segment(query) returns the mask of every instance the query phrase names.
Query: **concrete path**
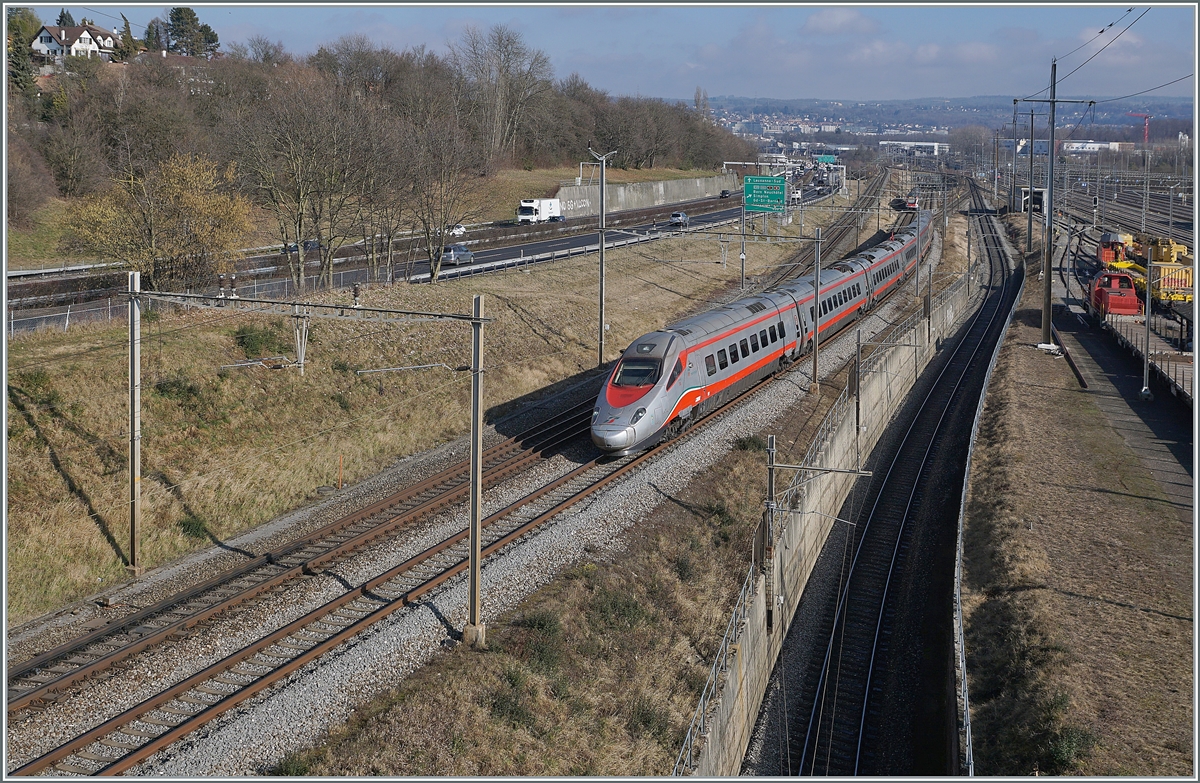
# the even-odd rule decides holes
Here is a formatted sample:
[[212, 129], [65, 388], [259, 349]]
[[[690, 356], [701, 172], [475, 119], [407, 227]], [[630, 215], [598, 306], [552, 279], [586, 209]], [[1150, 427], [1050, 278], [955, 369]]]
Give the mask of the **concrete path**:
[[1114, 337], [1095, 326], [1086, 326], [1075, 314], [1057, 308], [1054, 324], [1071, 356], [1089, 386], [1087, 390], [1105, 416], [1156, 479], [1179, 513], [1181, 521], [1192, 523], [1194, 508], [1194, 422], [1191, 408], [1173, 396], [1161, 380], [1152, 376], [1150, 388], [1154, 395], [1153, 402], [1144, 402], [1139, 399], [1143, 375], [1142, 363], [1117, 343]]

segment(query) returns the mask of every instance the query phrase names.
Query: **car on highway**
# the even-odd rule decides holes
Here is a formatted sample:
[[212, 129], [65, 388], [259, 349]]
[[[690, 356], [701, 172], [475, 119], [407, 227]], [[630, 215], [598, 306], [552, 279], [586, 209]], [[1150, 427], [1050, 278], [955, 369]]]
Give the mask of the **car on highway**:
[[[305, 252], [309, 252], [321, 248], [317, 240], [304, 240], [302, 244]], [[292, 243], [285, 246], [283, 252], [286, 253], [292, 253], [297, 252], [297, 243]]]
[[685, 228], [689, 226], [689, 216], [684, 212], [673, 212], [669, 219], [669, 226], [676, 226]]
[[450, 265], [457, 266], [463, 264], [469, 264], [473, 263], [473, 253], [464, 244], [454, 244], [443, 247], [441, 256], [443, 265]]
[[466, 228], [461, 223], [451, 226], [446, 226], [445, 233], [455, 237], [459, 237], [464, 236], [466, 232]]
[[728, 198], [732, 195], [731, 191], [727, 189], [720, 190], [719, 198]]

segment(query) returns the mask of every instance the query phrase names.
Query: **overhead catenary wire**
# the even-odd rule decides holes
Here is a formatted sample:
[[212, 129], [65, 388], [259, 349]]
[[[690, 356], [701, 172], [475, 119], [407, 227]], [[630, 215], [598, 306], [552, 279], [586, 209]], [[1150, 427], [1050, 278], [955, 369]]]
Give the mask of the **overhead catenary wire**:
[[1087, 64], [1114, 43], [1127, 31], [1150, 11], [1149, 7], [1126, 27], [1110, 40], [1094, 54], [1066, 75], [1058, 79], [1058, 83], [1060, 84]]
[[1133, 7], [1129, 7], [1121, 17], [1102, 28], [1097, 34], [1087, 41], [1061, 57], [1057, 58], [1060, 62], [1095, 41], [1101, 35], [1116, 24], [1120, 22], [1133, 11]]
[[1194, 72], [1171, 81], [1143, 91], [1115, 98], [1094, 101], [1094, 103], [1105, 103], [1117, 101], [1145, 94], [1177, 83], [1194, 76]]

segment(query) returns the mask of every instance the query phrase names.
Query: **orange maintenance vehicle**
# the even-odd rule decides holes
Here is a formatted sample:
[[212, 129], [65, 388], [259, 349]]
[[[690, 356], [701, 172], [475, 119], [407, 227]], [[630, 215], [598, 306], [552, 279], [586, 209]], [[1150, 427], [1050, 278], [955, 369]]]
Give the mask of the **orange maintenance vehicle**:
[[1137, 296], [1134, 285], [1134, 278], [1130, 274], [1122, 272], [1102, 271], [1095, 276], [1089, 285], [1089, 301], [1091, 308], [1103, 317], [1109, 315], [1137, 315], [1141, 310], [1141, 301]]

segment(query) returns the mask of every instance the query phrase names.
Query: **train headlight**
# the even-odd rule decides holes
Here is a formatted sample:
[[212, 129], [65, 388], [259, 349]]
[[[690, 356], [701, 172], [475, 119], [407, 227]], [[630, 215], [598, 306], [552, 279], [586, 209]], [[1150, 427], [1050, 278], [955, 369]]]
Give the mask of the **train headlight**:
[[631, 420], [631, 424], [635, 424], [639, 422], [643, 417], [646, 413], [646, 408], [643, 407], [638, 409], [633, 416]]
[[600, 412], [599, 406], [596, 406], [593, 410], [591, 422], [594, 424]]

